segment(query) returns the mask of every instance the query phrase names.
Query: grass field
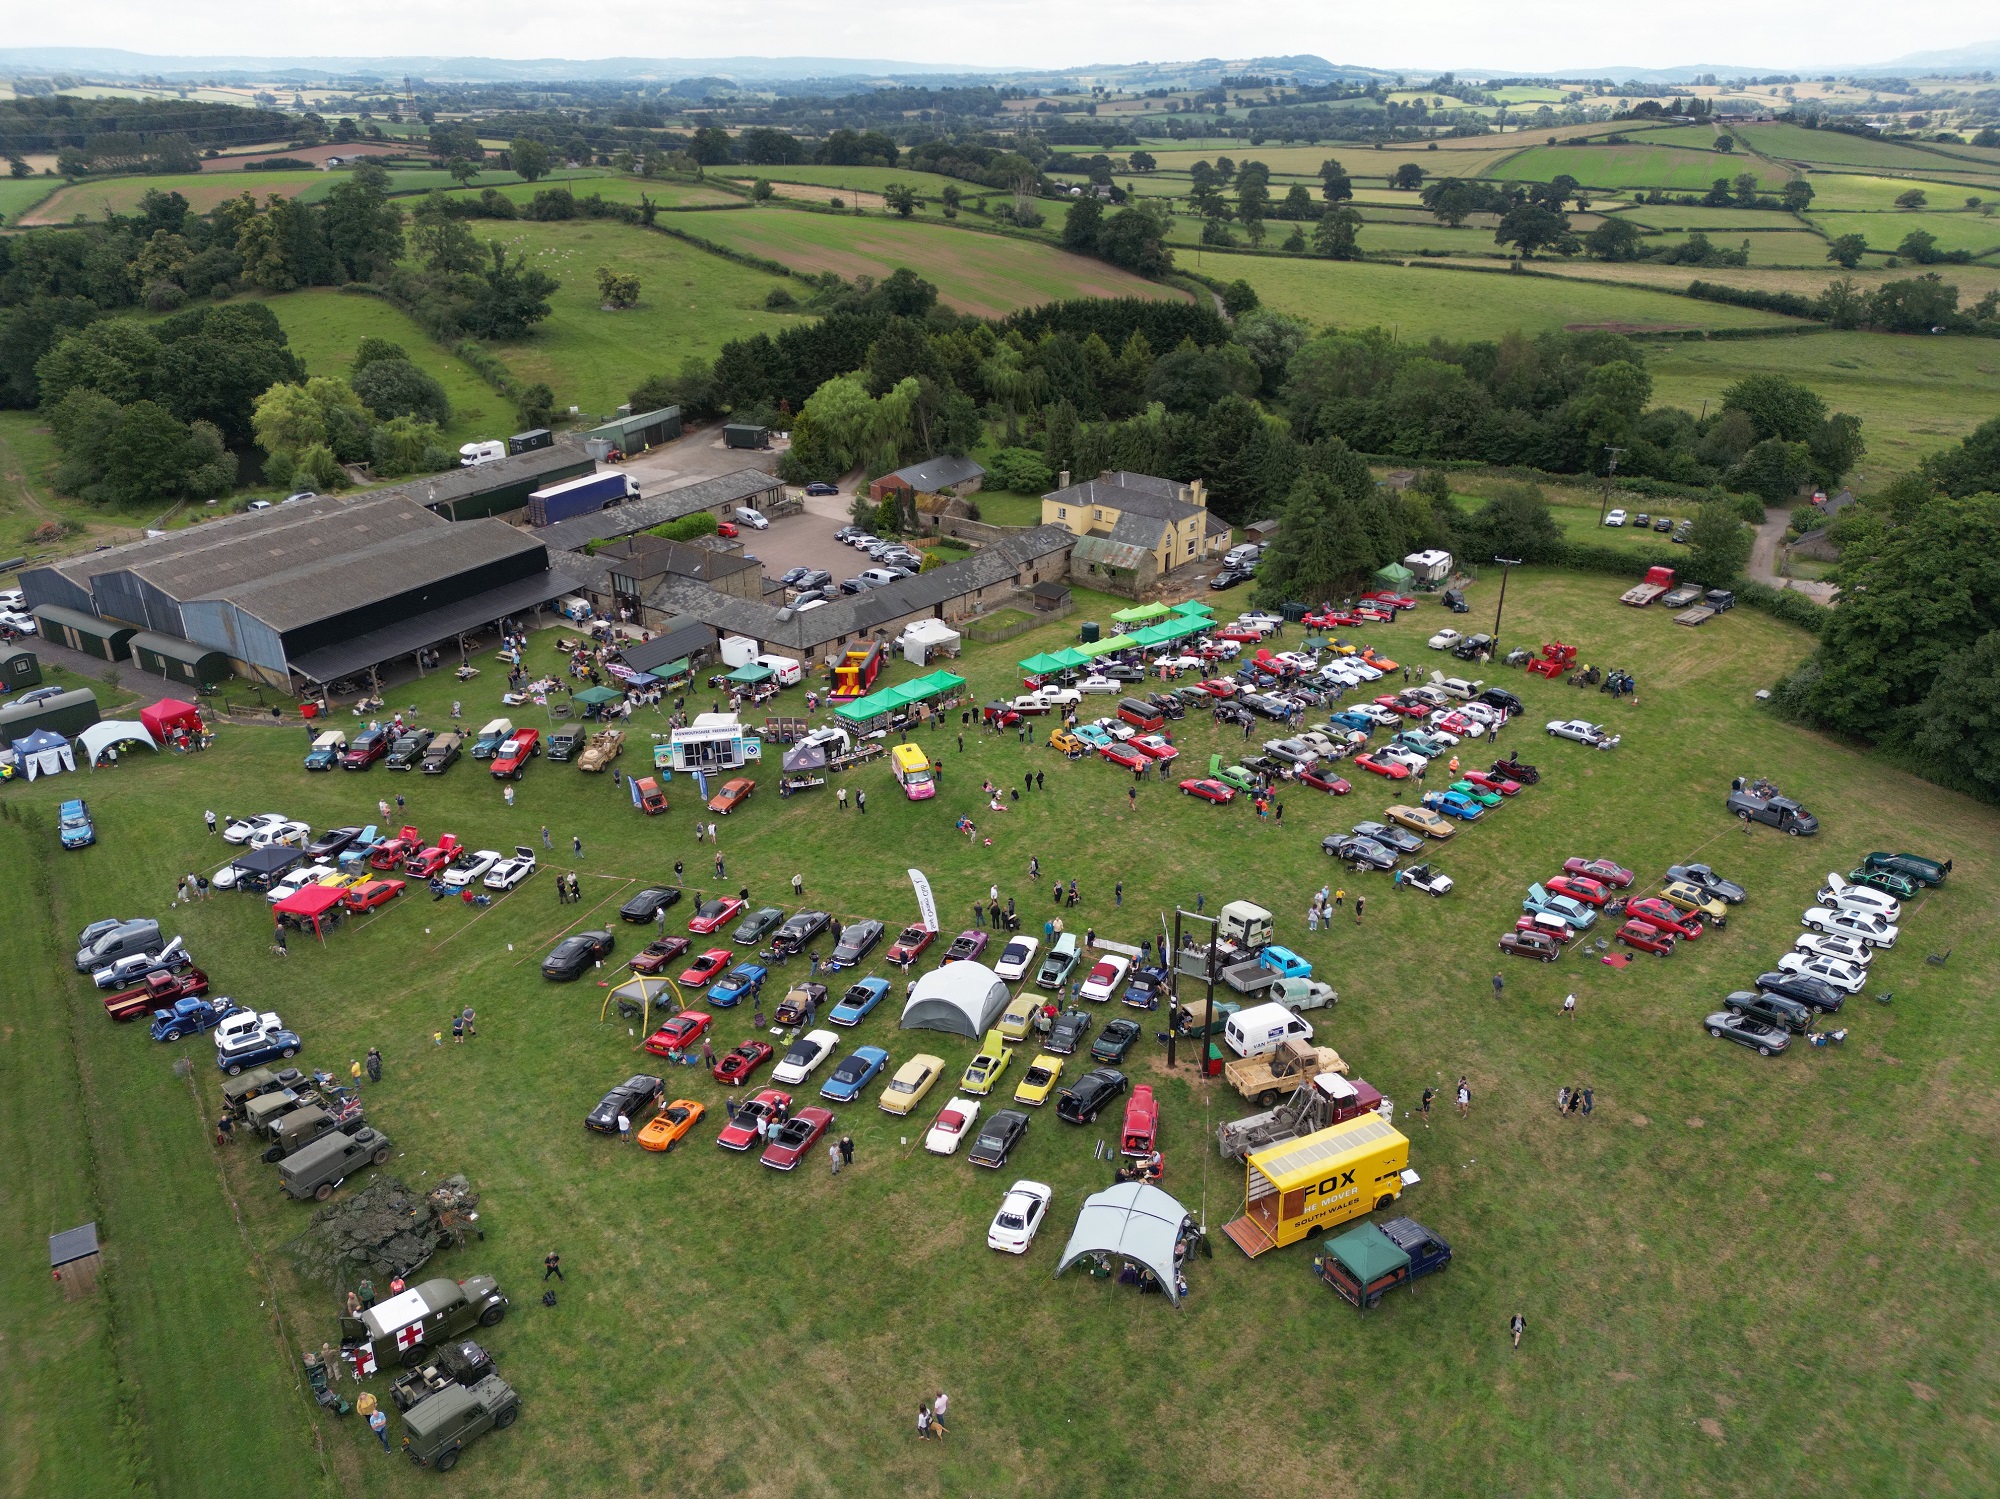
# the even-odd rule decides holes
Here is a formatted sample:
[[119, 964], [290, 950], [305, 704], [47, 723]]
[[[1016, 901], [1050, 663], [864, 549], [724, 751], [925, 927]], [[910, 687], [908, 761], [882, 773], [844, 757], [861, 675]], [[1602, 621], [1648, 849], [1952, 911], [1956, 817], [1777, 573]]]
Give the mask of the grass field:
[[60, 187], [59, 179], [32, 177], [23, 179], [0, 178], [0, 223], [13, 225], [30, 209]]
[[1866, 211], [1901, 212], [1894, 200], [1911, 189], [1923, 190], [1931, 207], [1958, 207], [1965, 197], [1984, 194], [1941, 185], [1929, 180], [1906, 177], [1877, 176], [1843, 172], [1832, 173], [1814, 172], [1808, 179], [1815, 192], [1810, 212], [1814, 215], [1830, 211]]
[[748, 183], [758, 178], [821, 188], [833, 193], [843, 189], [867, 191], [879, 195], [885, 187], [895, 184], [909, 185], [928, 201], [935, 201], [944, 187], [955, 186], [968, 198], [983, 196], [998, 199], [1010, 196], [1001, 190], [983, 187], [976, 183], [939, 174], [898, 168], [855, 166], [794, 165], [757, 167], [744, 166], [720, 169], [717, 174]]
[[1202, 268], [1212, 277], [1249, 280], [1266, 305], [1322, 324], [1344, 328], [1393, 327], [1402, 338], [1495, 338], [1517, 327], [1530, 333], [1572, 326], [1613, 326], [1633, 329], [1773, 326], [1791, 321], [1751, 310], [1666, 296], [1634, 286], [1593, 286], [1542, 277], [1278, 257], [1210, 255]]
[[[1871, 250], [1892, 254], [1907, 234], [1920, 229], [1936, 237], [1938, 249], [1948, 252], [1963, 249], [1979, 257], [2000, 248], [2000, 219], [1964, 212], [1900, 211], [1895, 213], [1837, 212], [1812, 214], [1813, 224], [1832, 239], [1851, 233], [1863, 234]], [[1938, 269], [1949, 271], [1955, 267], [1945, 266]]]
[[[107, 1021], [58, 948], [105, 910], [165, 911], [170, 871], [220, 860], [198, 813], [283, 806], [317, 824], [370, 819], [375, 798], [403, 791], [425, 830], [453, 828], [475, 845], [584, 839], [584, 905], [558, 908], [545, 873], [486, 912], [420, 896], [278, 961], [254, 896], [225, 896], [173, 918], [218, 984], [243, 1002], [277, 1009], [307, 1034], [303, 1061], [338, 1068], [369, 1044], [383, 1047], [370, 1114], [412, 1184], [464, 1169], [482, 1193], [483, 1243], [446, 1253], [424, 1273], [493, 1272], [515, 1311], [486, 1337], [526, 1419], [470, 1449], [459, 1481], [490, 1495], [650, 1491], [671, 1451], [676, 1492], [1214, 1494], [1291, 1475], [1317, 1492], [1984, 1493], [1994, 1203], [1980, 1166], [1999, 1112], [1986, 881], [2000, 851], [1992, 812], [1774, 722], [1749, 700], [1806, 649], [1803, 637], [1747, 610], [1699, 632], [1615, 604], [1618, 580], [1521, 571], [1509, 591], [1506, 642], [1577, 641], [1593, 662], [1639, 663], [1643, 709], [1505, 673], [1530, 703], [1504, 746], [1543, 766], [1544, 784], [1442, 847], [1458, 889], [1444, 903], [1333, 869], [1316, 851], [1324, 832], [1380, 812], [1389, 798], [1372, 783], [1342, 801], [1290, 796], [1282, 828], [1148, 784], [1128, 813], [1119, 776], [1006, 741], [934, 737], [948, 774], [937, 801], [910, 805], [872, 770], [870, 820], [763, 796], [722, 825], [727, 882], [709, 881], [683, 786], [674, 813], [644, 822], [602, 781], [538, 764], [508, 811], [470, 763], [441, 780], [306, 775], [297, 728], [229, 730], [209, 755], [130, 762], [88, 784], [102, 842], [62, 858], [44, 853], [71, 781], [9, 787], [9, 969], [36, 995], [12, 1011], [0, 1055], [10, 1351], [6, 1495], [95, 1495], [141, 1485], [163, 1494], [431, 1492], [352, 1420], [314, 1412], [296, 1378], [299, 1354], [333, 1335], [335, 1288], [299, 1283], [283, 1250], [310, 1211], [278, 1198], [269, 1166], [206, 1144], [219, 1079], [199, 1038], [176, 1049]], [[1470, 1078], [1470, 1117], [1402, 1118], [1422, 1182], [1399, 1206], [1453, 1240], [1452, 1268], [1362, 1320], [1316, 1286], [1304, 1246], [1245, 1261], [1225, 1240], [1171, 1307], [1072, 1275], [1049, 1280], [1080, 1199], [1107, 1179], [1084, 1131], [1042, 1116], [1007, 1173], [982, 1173], [897, 1143], [916, 1131], [865, 1106], [843, 1109], [853, 1172], [768, 1173], [707, 1143], [662, 1158], [588, 1136], [577, 1127], [603, 1089], [646, 1061], [622, 1024], [599, 1025], [602, 989], [543, 984], [532, 966], [558, 930], [606, 917], [677, 858], [691, 879], [776, 900], [803, 870], [808, 901], [903, 920], [913, 910], [902, 872], [915, 865], [936, 886], [949, 928], [992, 881], [1021, 901], [1030, 923], [1052, 910], [1025, 870], [1078, 879], [1085, 905], [1068, 915], [1122, 941], [1153, 932], [1172, 902], [1252, 897], [1342, 994], [1320, 1036], [1407, 1110], [1423, 1087]], [[1913, 847], [1958, 861], [1848, 1011], [1852, 1049], [1760, 1060], [1696, 1026], [1714, 997], [1770, 963], [1815, 881], [1872, 847]], [[1510, 924], [1524, 883], [1574, 852], [1609, 855], [1649, 876], [1675, 858], [1706, 857], [1752, 890], [1726, 931], [1619, 973], [1572, 957], [1553, 971], [1509, 963], [1493, 999], [1494, 932]], [[1215, 1228], [1235, 1214], [1242, 1178], [1214, 1157], [1207, 1131], [1246, 1109], [1220, 1086], [1165, 1072], [1149, 1039], [1127, 1068], [1159, 1091], [1168, 1187]], [[1765, 769], [1828, 821], [1816, 842], [1743, 834], [1719, 810], [1728, 777]], [[107, 1238], [106, 1295], [62, 1302], [37, 1262], [53, 1227], [95, 1218]], [[1002, 1187], [1031, 1174], [1055, 1188], [1054, 1215], [1024, 1261], [1001, 1261], [980, 1236]], [[1075, 637], [1057, 626], [967, 654], [962, 668], [980, 698], [1016, 679], [1015, 659]], [[1612, 717], [1626, 741], [1610, 756], [1556, 744], [1530, 726], [1558, 713]], [[1306, 894], [1326, 881], [1369, 896], [1365, 922], [1305, 933]], [[955, 1073], [972, 1044], [934, 1034], [907, 1038], [878, 1013], [851, 1039], [939, 1052]], [[947, 1446], [910, 1441], [914, 1400], [945, 1387], [955, 1397]], [[1043, 770], [1048, 789], [990, 815], [976, 783]], [[1278, 1349], [1330, 1339], [1308, 1385], [1272, 1376]], [[568, 1274], [552, 1311], [535, 1304], [540, 1257], [560, 1248]], [[1594, 1115], [1563, 1122], [1549, 1108], [1558, 1084], [1589, 1083]], [[480, 1036], [461, 1048], [429, 1039], [467, 1001]], [[1235, 746], [1191, 718], [1175, 727], [1193, 757]], [[1282, 1454], [1241, 1438], [1246, 1389]], [[723, 1091], [690, 1071], [669, 1081], [713, 1112]], [[1439, 611], [1376, 633], [1399, 656]], [[397, 691], [436, 716], [449, 679]], [[950, 826], [962, 811], [995, 840], [969, 847]], [[1518, 1352], [1503, 1339], [1512, 1312], [1530, 1325]], [[747, 1031], [740, 1011], [722, 1012], [721, 1041]]]
[[1715, 208], [1693, 205], [1635, 203], [1618, 211], [1617, 216], [1648, 228], [1669, 229], [1699, 229], [1713, 233], [1725, 231], [1755, 231], [1797, 226], [1799, 221], [1791, 215], [1751, 209]]
[[1510, 157], [1488, 174], [1510, 180], [1547, 181], [1566, 173], [1588, 187], [1618, 188], [1655, 187], [1681, 192], [1706, 191], [1717, 177], [1733, 179], [1742, 172], [1756, 173], [1764, 191], [1776, 192], [1787, 178], [1783, 170], [1749, 157], [1636, 143], [1623, 146], [1537, 146]]
[[705, 215], [693, 228], [705, 238], [803, 270], [884, 277], [904, 265], [938, 286], [942, 299], [960, 311], [993, 317], [1047, 301], [1084, 296], [1178, 298], [1181, 292], [1139, 278], [1106, 263], [1073, 255], [1046, 242], [956, 229], [916, 220], [810, 213], [767, 207], [748, 212]]
[[[645, 374], [674, 371], [689, 356], [713, 357], [727, 341], [785, 327], [785, 317], [765, 310], [764, 298], [786, 278], [733, 262], [663, 234], [606, 220], [546, 223], [481, 224], [482, 236], [526, 252], [532, 265], [561, 280], [550, 317], [517, 343], [496, 346], [496, 352], [523, 381], [546, 381], [556, 393], [558, 408], [575, 403], [587, 414], [609, 415]], [[639, 276], [643, 290], [638, 307], [624, 312], [603, 311], [596, 275], [600, 264]], [[700, 216], [693, 227], [709, 235], [717, 224], [749, 215], [718, 213]]]
[[[500, 192], [514, 202], [526, 204], [538, 193], [558, 184], [566, 186], [579, 198], [597, 194], [607, 201], [637, 205], [644, 196], [666, 207], [711, 207], [741, 204], [743, 198], [722, 188], [685, 179], [645, 179], [610, 173], [581, 174], [529, 184], [511, 178], [497, 186]], [[487, 184], [476, 181], [466, 189], [448, 189], [478, 195]]]
[[1882, 169], [1893, 172], [1905, 169], [1942, 170], [1965, 164], [1976, 170], [1991, 170], [2000, 166], [2000, 152], [1965, 146], [1917, 146], [1836, 131], [1810, 130], [1798, 125], [1774, 122], [1744, 125], [1738, 134], [1757, 151], [1779, 158], [1803, 162]]
[[[1768, 265], [1822, 269], [1826, 264], [1826, 240], [1806, 229], [1752, 231], [1714, 228], [1702, 231], [1716, 248], [1733, 252], [1748, 243], [1751, 266]], [[1685, 243], [1694, 230], [1669, 232], [1645, 242], [1647, 248]], [[1708, 268], [1681, 266], [1692, 278], [1707, 278]]]
[[[197, 214], [208, 212], [226, 200], [248, 192], [261, 201], [272, 193], [316, 202], [344, 180], [343, 174], [302, 169], [272, 171], [117, 177], [95, 182], [87, 180], [61, 187], [19, 221], [26, 226], [67, 224], [80, 215], [96, 220], [108, 213], [135, 213], [146, 192], [179, 192]], [[457, 187], [449, 173], [441, 169], [420, 168], [391, 171], [391, 192], [410, 193]], [[472, 189], [522, 183], [514, 173], [483, 172]], [[569, 179], [549, 178], [541, 186]], [[596, 175], [579, 173], [577, 179]]]
[[1401, 164], [1414, 163], [1424, 168], [1426, 175], [1477, 176], [1522, 144], [1511, 137], [1499, 138], [1509, 143], [1494, 145], [1491, 137], [1470, 137], [1455, 141], [1438, 141], [1438, 151], [1386, 146], [1379, 149], [1347, 141], [1319, 146], [1247, 145], [1239, 140], [1216, 150], [1153, 150], [1160, 169], [1186, 172], [1198, 159], [1213, 162], [1218, 155], [1226, 155], [1236, 162], [1262, 160], [1276, 176], [1315, 179], [1323, 161], [1338, 160], [1353, 178], [1381, 181], [1391, 176]]

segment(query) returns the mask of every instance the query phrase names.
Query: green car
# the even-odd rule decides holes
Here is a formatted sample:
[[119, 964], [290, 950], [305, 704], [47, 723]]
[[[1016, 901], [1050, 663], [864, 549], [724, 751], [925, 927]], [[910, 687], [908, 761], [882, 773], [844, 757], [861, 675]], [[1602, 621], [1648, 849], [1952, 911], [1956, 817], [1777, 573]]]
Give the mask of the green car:
[[1458, 781], [1451, 784], [1448, 789], [1458, 793], [1490, 809], [1501, 805], [1503, 798], [1501, 794], [1486, 789], [1468, 781]]
[[1908, 853], [1871, 852], [1862, 862], [1865, 869], [1887, 871], [1927, 886], [1940, 886], [1953, 867], [1953, 860], [1941, 862]]
[[1890, 869], [1864, 865], [1849, 872], [1847, 879], [1851, 884], [1871, 888], [1900, 900], [1912, 900], [1919, 891], [1915, 881]]
[[1242, 766], [1222, 766], [1220, 755], [1211, 755], [1210, 772], [1212, 776], [1237, 791], [1246, 794], [1255, 794], [1256, 784], [1251, 773]]

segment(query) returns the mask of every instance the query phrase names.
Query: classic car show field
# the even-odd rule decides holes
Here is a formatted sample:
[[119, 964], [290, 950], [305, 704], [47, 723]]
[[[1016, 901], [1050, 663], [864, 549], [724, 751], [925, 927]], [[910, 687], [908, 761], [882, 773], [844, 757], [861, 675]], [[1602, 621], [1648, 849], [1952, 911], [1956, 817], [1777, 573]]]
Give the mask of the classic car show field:
[[[919, 739], [944, 776], [934, 800], [905, 801], [879, 758], [836, 780], [871, 792], [866, 812], [769, 787], [720, 823], [720, 879], [685, 776], [668, 781], [669, 813], [643, 818], [620, 785], [544, 759], [503, 790], [470, 759], [440, 777], [305, 772], [306, 726], [222, 725], [216, 746], [8, 788], [0, 806], [8, 993], [0, 1061], [0, 1338], [10, 1375], [0, 1495], [430, 1492], [759, 1494], [1753, 1493], [1982, 1495], [1991, 1492], [1999, 1048], [1992, 1031], [2000, 816], [1839, 742], [1782, 725], [1752, 698], [1807, 653], [1807, 635], [1744, 608], [1690, 631], [1662, 611], [1619, 608], [1616, 578], [1521, 567], [1508, 589], [1502, 645], [1577, 642], [1583, 661], [1633, 672], [1639, 696], [1620, 700], [1491, 664], [1480, 675], [1526, 701], [1499, 739], [1541, 776], [1425, 857], [1454, 883], [1436, 900], [1329, 862], [1319, 840], [1392, 805], [1391, 783], [1366, 775], [1342, 798], [1286, 786], [1281, 821], [1199, 801], [1103, 764], [950, 724]], [[1451, 1267], [1359, 1316], [1317, 1281], [1308, 1244], [1247, 1260], [1219, 1229], [1242, 1208], [1243, 1168], [1218, 1156], [1213, 1128], [1250, 1110], [1223, 1080], [1165, 1068], [1161, 1014], [1085, 1004], [1097, 1022], [1137, 1015], [1145, 1034], [1118, 1065], [1157, 1097], [1166, 1189], [1208, 1225], [1214, 1258], [1191, 1257], [1184, 1306], [1054, 1267], [1083, 1197], [1109, 1183], [1122, 1103], [1082, 1129], [1041, 1108], [1002, 1173], [920, 1148], [978, 1041], [896, 1028], [903, 977], [876, 952], [833, 986], [881, 972], [891, 997], [837, 1040], [890, 1053], [862, 1100], [832, 1107], [855, 1162], [829, 1176], [823, 1142], [787, 1173], [713, 1147], [732, 1090], [648, 1052], [602, 988], [655, 934], [617, 911], [680, 862], [689, 896], [665, 914], [681, 933], [700, 893], [904, 925], [917, 918], [906, 870], [926, 871], [949, 936], [996, 883], [1032, 933], [1048, 917], [1135, 946], [1174, 906], [1255, 900], [1340, 1001], [1310, 1013], [1317, 1037], [1393, 1102], [1420, 1180], [1398, 1206], [1452, 1244]], [[480, 1337], [521, 1399], [521, 1420], [441, 1479], [382, 1455], [364, 1424], [313, 1405], [299, 1357], [339, 1338], [340, 1288], [303, 1277], [288, 1250], [314, 1209], [285, 1199], [249, 1141], [212, 1144], [221, 1080], [203, 1036], [167, 1045], [113, 1022], [62, 944], [89, 921], [149, 914], [184, 936], [217, 993], [282, 1016], [305, 1040], [298, 1064], [340, 1074], [376, 1045], [385, 1076], [361, 1087], [370, 1123], [396, 1142], [388, 1173], [419, 1190], [461, 1171], [481, 1196], [478, 1239], [444, 1249], [415, 1277], [493, 1275], [513, 1309]], [[538, 873], [484, 906], [409, 894], [276, 956], [263, 900], [231, 891], [172, 906], [176, 876], [226, 862], [201, 816], [277, 810], [321, 828], [378, 821], [376, 799], [401, 793], [426, 836], [538, 853]], [[1765, 1058], [1704, 1035], [1701, 1018], [1787, 951], [1826, 873], [1899, 848], [1956, 861], [1950, 878], [1903, 909], [1903, 935], [1838, 1017], [1847, 1045]], [[1546, 968], [1495, 951], [1528, 886], [1574, 858], [1613, 860], [1652, 892], [1669, 864], [1707, 863], [1749, 891], [1724, 928], [1618, 970], [1575, 950]], [[671, 1152], [635, 1149], [582, 1127], [605, 1090], [640, 1072], [708, 1112]], [[1077, 617], [963, 655], [973, 703], [1019, 692], [1018, 659], [1061, 648], [1124, 602], [1077, 590]], [[1722, 810], [1733, 777], [1770, 775], [1822, 820], [1814, 839], [1741, 824]], [[483, 722], [505, 674], [488, 655], [472, 684], [442, 674], [391, 689], [392, 706]], [[100, 1291], [70, 1300], [50, 1289], [46, 1235], [94, 1219], [104, 1235]], [[1051, 1186], [1050, 1222], [1020, 1257], [988, 1249], [984, 1231], [1015, 1176]], [[1454, 664], [1423, 645], [1448, 614], [1429, 602], [1359, 637], [1422, 669]], [[536, 972], [560, 935], [613, 928], [614, 959], [570, 985]], [[920, 1050], [943, 1057], [943, 1079], [906, 1119], [873, 1106], [886, 1078]], [[1167, 725], [1187, 767], [1244, 751], [1239, 731], [1195, 713]], [[953, 1404], [943, 1448], [912, 1442], [912, 1404], [946, 1389]], [[57, 851], [56, 806], [87, 793], [97, 844]], [[1583, 716], [1622, 736], [1609, 753], [1549, 737], [1543, 722]], [[718, 1055], [753, 1035], [749, 1005], [711, 1011]], [[1306, 905], [1323, 883], [1346, 894], [1330, 930], [1306, 930]], [[1012, 789], [1032, 770], [1047, 783], [989, 812], [981, 780]], [[1492, 582], [1472, 586], [1466, 630], [1491, 628]], [[1558, 1117], [1558, 1088], [1592, 1087], [1591, 1115]], [[981, 1118], [1010, 1103], [1032, 1051], [1003, 1075]], [[560, 673], [551, 631], [538, 631], [529, 663]], [[798, 958], [774, 971], [763, 1003], [806, 975]], [[454, 1045], [450, 1017], [474, 1005], [477, 1037]], [[1053, 907], [1050, 882], [1075, 878], [1081, 906]], [[582, 898], [560, 905], [555, 875], [572, 870]], [[792, 1091], [813, 1105], [832, 1063]], [[538, 1268], [561, 1252], [551, 1307]], [[627, 737], [666, 729], [639, 709]]]

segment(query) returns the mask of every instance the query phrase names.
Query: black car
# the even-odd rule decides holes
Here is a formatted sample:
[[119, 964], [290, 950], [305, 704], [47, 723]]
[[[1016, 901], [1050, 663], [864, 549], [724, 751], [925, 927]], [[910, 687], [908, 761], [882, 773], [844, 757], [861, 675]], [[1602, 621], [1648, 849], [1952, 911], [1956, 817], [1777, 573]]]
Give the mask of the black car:
[[1211, 590], [1218, 591], [1232, 587], [1249, 580], [1252, 576], [1251, 572], [1245, 569], [1231, 568], [1217, 574], [1208, 585]]
[[[803, 566], [795, 566], [781, 575], [778, 582], [787, 587], [799, 586], [812, 570]], [[844, 541], [849, 539], [836, 533], [836, 540]]]
[[393, 741], [385, 760], [385, 768], [405, 771], [413, 769], [419, 762], [435, 736], [435, 732], [429, 729], [419, 728], [410, 730]]
[[305, 849], [305, 857], [310, 861], [329, 860], [353, 844], [361, 836], [362, 828], [350, 826], [328, 830]]
[[1755, 1050], [1761, 1055], [1769, 1056], [1787, 1049], [1791, 1039], [1790, 1032], [1781, 1026], [1725, 1010], [1707, 1015], [1702, 1024], [1712, 1037], [1730, 1040]]
[[1758, 991], [1737, 991], [1728, 995], [1724, 1002], [1725, 1008], [1734, 1014], [1747, 1015], [1759, 1020], [1782, 1026], [1794, 1032], [1803, 1032], [1810, 1029], [1816, 1015], [1811, 1007], [1782, 995]]
[[1709, 896], [1734, 904], [1743, 902], [1747, 895], [1743, 886], [1719, 877], [1709, 865], [1695, 864], [1670, 866], [1665, 874], [1668, 881], [1685, 881], [1696, 886]]
[[616, 939], [608, 929], [576, 933], [562, 940], [543, 961], [542, 972], [546, 979], [563, 982], [576, 980], [593, 963], [610, 956]]
[[1262, 694], [1250, 694], [1240, 699], [1257, 714], [1275, 720], [1289, 719], [1299, 706], [1283, 698]]
[[1755, 981], [1756, 988], [1761, 991], [1782, 996], [1814, 1009], [1828, 1013], [1839, 1013], [1846, 997], [1837, 987], [1809, 974], [1774, 971], [1760, 974]]
[[568, 762], [581, 750], [587, 739], [587, 732], [580, 727], [570, 726], [554, 731], [547, 740], [547, 758], [553, 762]]
[[664, 1084], [659, 1076], [635, 1075], [608, 1092], [586, 1116], [585, 1127], [598, 1132], [618, 1134], [618, 1118], [622, 1114], [636, 1126], [638, 1114], [649, 1100], [661, 1093]]
[[1372, 821], [1365, 821], [1354, 825], [1351, 831], [1354, 836], [1374, 841], [1402, 854], [1419, 853], [1426, 845], [1426, 839], [1407, 829]]
[[1145, 672], [1137, 666], [1119, 664], [1103, 668], [1101, 674], [1109, 679], [1127, 682], [1144, 682]]
[[997, 1112], [982, 1126], [968, 1156], [973, 1165], [997, 1169], [1005, 1165], [1011, 1151], [1025, 1137], [1031, 1122], [1026, 1113], [1006, 1108]]
[[844, 930], [827, 965], [830, 969], [837, 970], [855, 966], [883, 938], [884, 924], [878, 920], [868, 919], [849, 924]]
[[670, 908], [680, 900], [683, 891], [676, 887], [647, 887], [634, 895], [620, 909], [621, 918], [627, 922], [643, 924], [655, 921], [660, 912]]
[[808, 943], [825, 931], [830, 921], [829, 913], [822, 911], [800, 911], [785, 922], [772, 941], [770, 950], [773, 958], [787, 958], [803, 951]]
[[1057, 1102], [1057, 1116], [1071, 1123], [1086, 1124], [1094, 1122], [1101, 1110], [1128, 1091], [1128, 1080], [1122, 1072], [1108, 1068], [1099, 1068], [1083, 1075], [1071, 1085], [1060, 1090]]
[[1477, 633], [1462, 638], [1451, 646], [1451, 654], [1456, 658], [1463, 661], [1471, 661], [1477, 658], [1483, 653], [1491, 653], [1494, 643], [1492, 636], [1482, 633]]
[[1521, 699], [1510, 691], [1502, 688], [1487, 688], [1478, 694], [1475, 700], [1503, 710], [1514, 716], [1525, 712], [1525, 707]]
[[1352, 836], [1330, 836], [1322, 842], [1323, 851], [1357, 868], [1370, 868], [1387, 871], [1395, 866], [1397, 854], [1371, 838]]
[[1091, 1014], [1079, 1008], [1071, 1008], [1062, 1012], [1054, 1022], [1046, 1039], [1044, 1049], [1051, 1053], [1066, 1056], [1073, 1054], [1082, 1044], [1093, 1023]]
[[732, 941], [738, 945], [753, 946], [784, 921], [786, 915], [780, 908], [764, 907], [752, 911], [739, 924], [732, 935]]
[[1092, 1059], [1105, 1062], [1117, 1062], [1122, 1060], [1131, 1047], [1142, 1036], [1142, 1026], [1131, 1019], [1120, 1018], [1109, 1021], [1089, 1049]]

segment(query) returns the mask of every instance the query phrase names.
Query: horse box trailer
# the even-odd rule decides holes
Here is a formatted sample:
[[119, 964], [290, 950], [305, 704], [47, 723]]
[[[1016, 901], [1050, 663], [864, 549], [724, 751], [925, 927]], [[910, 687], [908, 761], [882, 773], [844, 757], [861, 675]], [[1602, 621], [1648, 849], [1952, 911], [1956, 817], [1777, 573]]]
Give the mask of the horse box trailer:
[[1415, 1177], [1408, 1175], [1409, 1139], [1376, 1113], [1366, 1114], [1250, 1155], [1246, 1163], [1246, 1196], [1243, 1216], [1224, 1226], [1224, 1232], [1250, 1257], [1320, 1234], [1333, 1226], [1394, 1203]]

